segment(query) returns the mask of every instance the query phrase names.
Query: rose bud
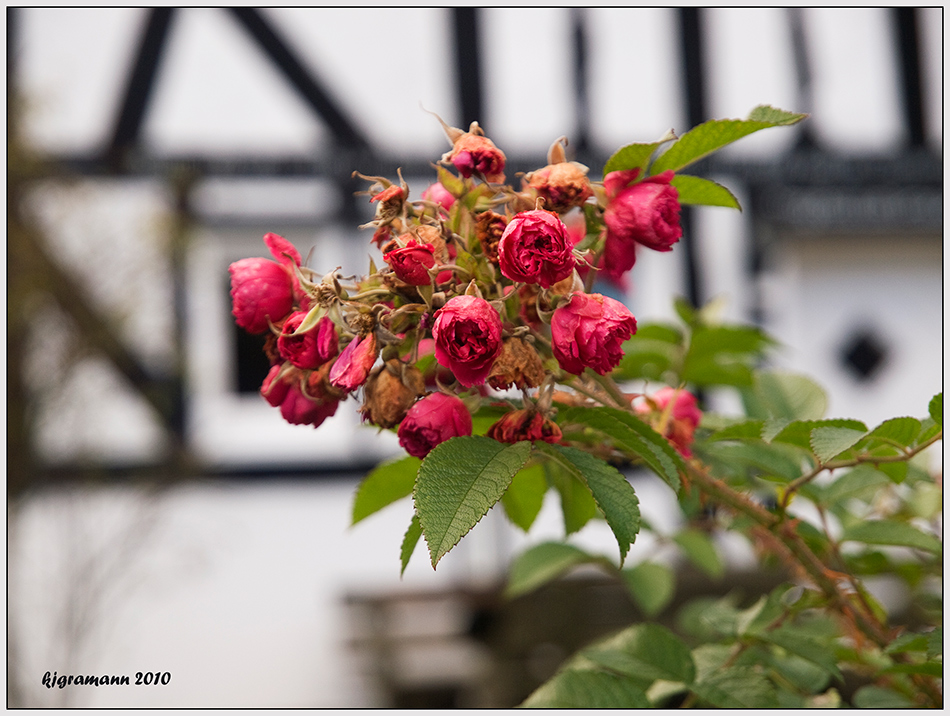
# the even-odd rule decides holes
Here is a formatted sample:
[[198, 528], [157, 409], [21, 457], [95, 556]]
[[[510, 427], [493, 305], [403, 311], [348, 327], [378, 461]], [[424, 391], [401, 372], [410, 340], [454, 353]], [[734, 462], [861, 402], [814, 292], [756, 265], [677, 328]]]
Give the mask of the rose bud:
[[405, 235], [400, 239], [405, 242], [404, 246], [390, 251], [384, 255], [384, 260], [389, 263], [398, 278], [408, 284], [418, 286], [430, 284], [431, 280], [427, 269], [435, 265], [434, 248], [431, 244], [421, 242], [409, 235]]
[[544, 367], [540, 357], [535, 349], [519, 337], [510, 337], [503, 342], [502, 349], [492, 368], [487, 380], [490, 385], [497, 390], [504, 390], [514, 386], [521, 389], [538, 387], [543, 382], [545, 375]]
[[455, 128], [446, 128], [446, 132], [453, 143], [453, 149], [442, 157], [443, 161], [450, 161], [463, 177], [468, 178], [479, 172], [489, 183], [502, 183], [505, 178], [504, 172], [506, 157], [484, 133], [477, 122], [472, 122], [467, 133]]
[[440, 364], [450, 369], [463, 386], [468, 387], [483, 383], [491, 370], [493, 364], [501, 349], [502, 323], [496, 310], [485, 300], [476, 296], [462, 295], [450, 299], [437, 313], [432, 329], [436, 359]]
[[[695, 430], [702, 418], [695, 396], [686, 390], [665, 387], [648, 397], [645, 402], [637, 405], [635, 409], [638, 414], [645, 416], [649, 423], [659, 431], [662, 427], [664, 436], [683, 456], [688, 458], [692, 456], [690, 448]], [[665, 419], [666, 425], [662, 425]]]
[[543, 288], [547, 288], [572, 274], [574, 267], [573, 246], [563, 223], [557, 215], [544, 210], [533, 210], [516, 214], [508, 224], [498, 244], [499, 265], [502, 274], [513, 281], [538, 284]]
[[501, 417], [487, 432], [486, 436], [504, 443], [516, 443], [522, 441], [534, 441], [539, 440], [551, 443], [558, 443], [562, 437], [562, 432], [558, 425], [535, 410], [519, 409], [508, 413]]
[[336, 411], [339, 401], [337, 397], [320, 389], [321, 383], [320, 377], [326, 375], [326, 367], [323, 371], [312, 373], [307, 381], [307, 393], [302, 389], [303, 373], [292, 368], [281, 373], [282, 366], [273, 366], [262, 386], [261, 393], [272, 406], [280, 408], [281, 414], [287, 422], [297, 425], [313, 424], [316, 428], [328, 417], [332, 416]]
[[391, 184], [374, 195], [370, 200], [371, 204], [378, 202], [376, 209], [376, 213], [375, 220], [382, 223], [388, 222], [400, 215], [402, 211], [407, 192], [400, 186], [395, 184]]
[[409, 410], [398, 431], [399, 443], [409, 454], [422, 459], [437, 445], [453, 437], [472, 435], [472, 418], [463, 401], [457, 397], [438, 393], [433, 393], [416, 402]]
[[555, 357], [563, 370], [579, 376], [587, 366], [602, 375], [613, 369], [623, 357], [621, 344], [636, 332], [636, 320], [625, 305], [611, 298], [597, 294], [574, 293], [568, 303], [554, 310], [551, 322], [552, 349]]
[[409, 366], [396, 359], [392, 359], [382, 366], [369, 377], [364, 388], [365, 401], [361, 409], [364, 420], [383, 428], [392, 428], [402, 421], [418, 396], [425, 393], [425, 381], [421, 372], [414, 366]]
[[365, 383], [377, 356], [377, 346], [375, 337], [372, 332], [365, 336], [353, 338], [334, 363], [329, 373], [329, 381], [335, 387], [349, 392], [355, 390]]
[[626, 244], [636, 242], [658, 251], [669, 251], [682, 235], [680, 224], [680, 207], [677, 190], [669, 184], [674, 175], [673, 171], [668, 171], [632, 184], [640, 170], [610, 172], [603, 181], [608, 200], [604, 215], [604, 219], [607, 229], [607, 242]]
[[456, 199], [440, 181], [432, 184], [423, 191], [422, 198], [437, 204], [447, 211], [454, 205]]
[[477, 239], [482, 248], [484, 256], [491, 262], [496, 265], [498, 264], [498, 245], [507, 225], [507, 221], [505, 217], [489, 210], [479, 213], [476, 218], [475, 233]]
[[284, 238], [269, 232], [263, 239], [277, 262], [261, 258], [246, 258], [233, 263], [229, 267], [231, 285], [232, 311], [238, 326], [253, 334], [261, 333], [268, 330], [268, 317], [273, 324], [281, 321], [292, 311], [295, 295], [302, 305], [306, 295], [300, 288], [293, 266], [300, 266], [301, 261], [299, 253], [293, 245]]
[[280, 356], [298, 368], [305, 369], [315, 369], [338, 354], [338, 342], [336, 330], [332, 320], [327, 317], [321, 318], [317, 325], [304, 333], [294, 334], [308, 314], [299, 310], [285, 320], [277, 342], [277, 346]]

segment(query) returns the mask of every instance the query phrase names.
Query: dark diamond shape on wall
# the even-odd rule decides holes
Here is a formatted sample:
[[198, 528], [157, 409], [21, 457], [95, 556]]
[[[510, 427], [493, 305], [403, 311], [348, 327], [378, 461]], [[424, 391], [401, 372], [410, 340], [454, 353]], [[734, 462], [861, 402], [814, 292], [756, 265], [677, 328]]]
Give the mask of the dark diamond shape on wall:
[[855, 378], [861, 381], [867, 381], [873, 378], [887, 360], [887, 349], [882, 340], [869, 330], [863, 330], [855, 333], [845, 342], [841, 350], [840, 356], [843, 366], [849, 370]]

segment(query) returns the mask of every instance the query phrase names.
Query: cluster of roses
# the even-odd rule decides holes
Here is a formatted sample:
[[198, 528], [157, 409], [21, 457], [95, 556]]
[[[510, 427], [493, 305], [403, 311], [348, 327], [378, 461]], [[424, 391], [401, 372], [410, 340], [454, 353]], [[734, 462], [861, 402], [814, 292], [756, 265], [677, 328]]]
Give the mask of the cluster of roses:
[[[302, 265], [299, 253], [286, 239], [271, 233], [263, 237], [275, 260], [247, 258], [230, 265], [233, 313], [239, 326], [252, 333], [268, 333], [264, 349], [272, 364], [260, 392], [290, 423], [320, 425], [346, 397], [362, 388], [364, 421], [387, 429], [398, 427], [399, 443], [411, 454], [423, 458], [437, 443], [472, 432], [472, 414], [488, 401], [511, 407], [487, 433], [501, 442], [532, 440], [561, 441], [562, 433], [552, 418], [555, 402], [580, 403], [605, 394], [596, 377], [608, 374], [622, 360], [622, 343], [636, 332], [636, 319], [620, 301], [589, 291], [598, 272], [616, 282], [634, 265], [637, 245], [668, 252], [680, 237], [678, 194], [670, 184], [672, 171], [638, 181], [638, 170], [610, 172], [601, 183], [590, 182], [584, 165], [566, 160], [563, 137], [552, 145], [545, 168], [523, 175], [520, 191], [504, 183], [505, 156], [474, 122], [467, 132], [442, 124], [453, 146], [438, 166], [438, 180], [411, 202], [406, 182], [367, 176], [376, 217], [369, 223], [386, 265], [347, 285], [336, 271], [321, 277]], [[686, 454], [700, 416], [693, 397], [683, 390], [658, 392], [636, 408]], [[491, 395], [487, 386], [499, 391], [521, 389], [520, 401]], [[574, 389], [554, 391], [558, 383]]]

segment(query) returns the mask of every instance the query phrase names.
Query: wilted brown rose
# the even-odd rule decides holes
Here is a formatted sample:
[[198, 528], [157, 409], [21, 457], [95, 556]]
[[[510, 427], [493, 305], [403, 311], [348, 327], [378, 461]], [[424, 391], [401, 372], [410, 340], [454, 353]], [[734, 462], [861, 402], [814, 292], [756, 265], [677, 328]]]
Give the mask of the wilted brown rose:
[[545, 372], [541, 359], [535, 349], [519, 337], [511, 337], [504, 341], [501, 352], [495, 362], [487, 380], [492, 387], [498, 390], [508, 389], [513, 385], [519, 388], [531, 388], [538, 387], [544, 380]]
[[369, 378], [364, 387], [364, 403], [361, 409], [364, 420], [384, 428], [392, 428], [402, 421], [418, 396], [425, 393], [425, 385], [422, 373], [413, 366], [409, 366], [396, 359], [392, 359], [375, 371]]
[[480, 244], [486, 258], [497, 266], [499, 261], [498, 250], [498, 244], [507, 224], [506, 217], [488, 210], [477, 215], [476, 222], [476, 237]]

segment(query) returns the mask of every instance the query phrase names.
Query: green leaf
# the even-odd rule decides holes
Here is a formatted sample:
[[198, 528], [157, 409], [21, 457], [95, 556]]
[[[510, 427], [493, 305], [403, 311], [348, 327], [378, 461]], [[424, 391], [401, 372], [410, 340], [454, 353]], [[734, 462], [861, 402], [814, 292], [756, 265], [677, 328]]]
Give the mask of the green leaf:
[[653, 323], [639, 326], [636, 334], [630, 339], [623, 344], [625, 352], [629, 345], [639, 340], [656, 340], [677, 346], [683, 342], [683, 335], [680, 329], [671, 325]]
[[902, 653], [913, 651], [925, 652], [927, 648], [929, 634], [921, 634], [910, 632], [901, 635], [887, 646], [885, 652], [889, 654]]
[[927, 657], [932, 660], [938, 656], [942, 656], [943, 650], [943, 640], [942, 627], [938, 626], [929, 634], [927, 648]]
[[457, 199], [461, 197], [465, 192], [465, 188], [463, 180], [458, 177], [442, 165], [437, 165], [437, 174], [439, 182]]
[[756, 440], [760, 439], [764, 423], [762, 420], [747, 420], [718, 430], [708, 437], [708, 441], [741, 440]]
[[694, 680], [696, 670], [689, 647], [677, 636], [660, 624], [646, 623], [635, 625], [589, 647], [582, 652], [583, 657], [595, 663], [624, 675], [643, 681], [653, 681], [658, 679], [689, 684]]
[[641, 170], [638, 178], [642, 179], [645, 175], [645, 169], [654, 151], [667, 140], [662, 140], [657, 142], [647, 143], [633, 143], [620, 148], [609, 158], [604, 168], [604, 176], [615, 171], [625, 171], [639, 168]]
[[730, 444], [714, 443], [705, 448], [709, 454], [734, 466], [743, 465], [754, 467], [766, 475], [772, 475], [787, 480], [793, 480], [801, 475], [801, 467], [794, 448], [779, 444], [749, 443]]
[[414, 514], [410, 524], [405, 534], [401, 547], [401, 567], [400, 576], [403, 575], [411, 557], [414, 552], [422, 532], [418, 516]]
[[791, 420], [817, 420], [822, 418], [827, 408], [827, 397], [823, 389], [806, 376], [778, 371], [770, 372], [761, 371], [755, 374], [753, 391], [766, 415], [754, 415], [750, 417], [773, 418], [785, 418]]
[[942, 542], [932, 535], [924, 533], [909, 524], [884, 520], [871, 520], [858, 523], [846, 529], [842, 537], [842, 541], [854, 541], [872, 544], [902, 546], [924, 550], [939, 555], [942, 551]]
[[928, 407], [930, 417], [933, 419], [936, 424], [942, 426], [942, 392], [934, 396], [931, 400]]
[[679, 174], [674, 176], [670, 183], [678, 192], [680, 205], [695, 205], [718, 206], [737, 209], [741, 211], [741, 206], [736, 198], [729, 189], [715, 182], [696, 176]]
[[596, 408], [575, 407], [559, 412], [558, 423], [578, 423], [596, 429], [608, 436], [617, 448], [631, 454], [638, 456], [676, 491], [679, 491], [680, 482], [679, 473], [686, 470], [683, 459], [668, 441], [643, 421], [622, 410], [604, 407]]
[[503, 495], [501, 499], [505, 512], [511, 521], [527, 533], [541, 509], [548, 485], [542, 464], [528, 465], [514, 476], [508, 489]]
[[679, 347], [668, 342], [657, 339], [644, 338], [640, 340], [631, 339], [624, 344], [625, 354], [618, 365], [611, 374], [614, 379], [621, 381], [642, 378], [653, 380], [660, 380], [665, 372], [671, 368]]
[[421, 463], [413, 494], [416, 510], [428, 546], [433, 567], [487, 512], [501, 497], [515, 475], [524, 465], [530, 455], [531, 447], [529, 442], [505, 444], [486, 437], [470, 436], [453, 438], [435, 447]]
[[811, 446], [816, 456], [821, 463], [827, 462], [837, 455], [852, 447], [865, 436], [866, 431], [840, 427], [821, 427], [813, 430], [811, 434]]
[[596, 504], [591, 493], [583, 481], [565, 470], [557, 463], [550, 461], [545, 461], [543, 465], [546, 477], [549, 483], [555, 487], [560, 497], [566, 535], [572, 534], [583, 528], [589, 520], [597, 516], [598, 512]]
[[361, 482], [355, 495], [352, 513], [352, 525], [390, 504], [411, 494], [421, 461], [417, 457], [406, 456], [382, 464], [369, 473]]
[[534, 708], [648, 708], [652, 705], [638, 682], [623, 676], [596, 670], [566, 670], [559, 673], [532, 693], [521, 705], [521, 707]]
[[711, 120], [697, 126], [686, 133], [655, 161], [650, 170], [651, 176], [667, 170], [678, 170], [745, 136], [765, 128], [793, 124], [805, 118], [807, 114], [794, 114], [767, 106], [761, 106], [754, 109], [747, 120]]
[[505, 591], [506, 598], [514, 598], [532, 591], [560, 576], [576, 565], [596, 561], [595, 557], [572, 545], [556, 542], [546, 542], [530, 548], [515, 559], [510, 568], [508, 582]]
[[911, 446], [921, 431], [921, 422], [914, 417], [897, 417], [883, 422], [869, 433], [868, 437], [881, 439], [907, 447]]
[[676, 534], [673, 538], [693, 564], [715, 580], [722, 577], [724, 573], [724, 567], [721, 559], [709, 535], [694, 529], [685, 529]]
[[882, 673], [895, 673], [920, 674], [939, 678], [943, 676], [943, 666], [942, 662], [924, 662], [922, 663], [905, 663], [893, 665], [882, 670]]
[[868, 497], [876, 493], [882, 486], [890, 483], [890, 479], [887, 475], [868, 464], [862, 464], [847, 472], [821, 488], [823, 500], [826, 504], [831, 505], [850, 499]]
[[626, 586], [637, 604], [647, 616], [654, 617], [662, 611], [670, 602], [675, 592], [675, 582], [673, 572], [667, 566], [649, 562], [642, 562], [634, 567], [622, 570], [621, 575]]
[[694, 685], [692, 689], [702, 701], [719, 708], [778, 708], [777, 695], [774, 688], [767, 678], [752, 667], [744, 666], [732, 666], [712, 673], [701, 682]]
[[[762, 438], [769, 442], [781, 442], [798, 446], [808, 450], [812, 450], [811, 440], [812, 432], [817, 428], [844, 428], [867, 433], [867, 426], [860, 421], [848, 419], [830, 419], [828, 420], [797, 420], [786, 423], [779, 431]], [[773, 425], [778, 426], [779, 422]]]
[[634, 541], [639, 530], [640, 518], [638, 499], [633, 488], [624, 476], [615, 468], [598, 458], [574, 448], [540, 442], [535, 442], [536, 449], [556, 461], [567, 471], [585, 482], [617, 540], [620, 551], [620, 561], [622, 565], [630, 546]]
[[775, 630], [762, 632], [758, 637], [769, 642], [818, 666], [839, 680], [844, 680], [838, 667], [836, 658], [827, 643], [821, 643], [815, 639], [796, 633], [793, 627], [784, 627]]
[[917, 706], [912, 701], [894, 691], [877, 686], [869, 685], [857, 690], [852, 698], [853, 707], [874, 709], [895, 708], [911, 708]]

